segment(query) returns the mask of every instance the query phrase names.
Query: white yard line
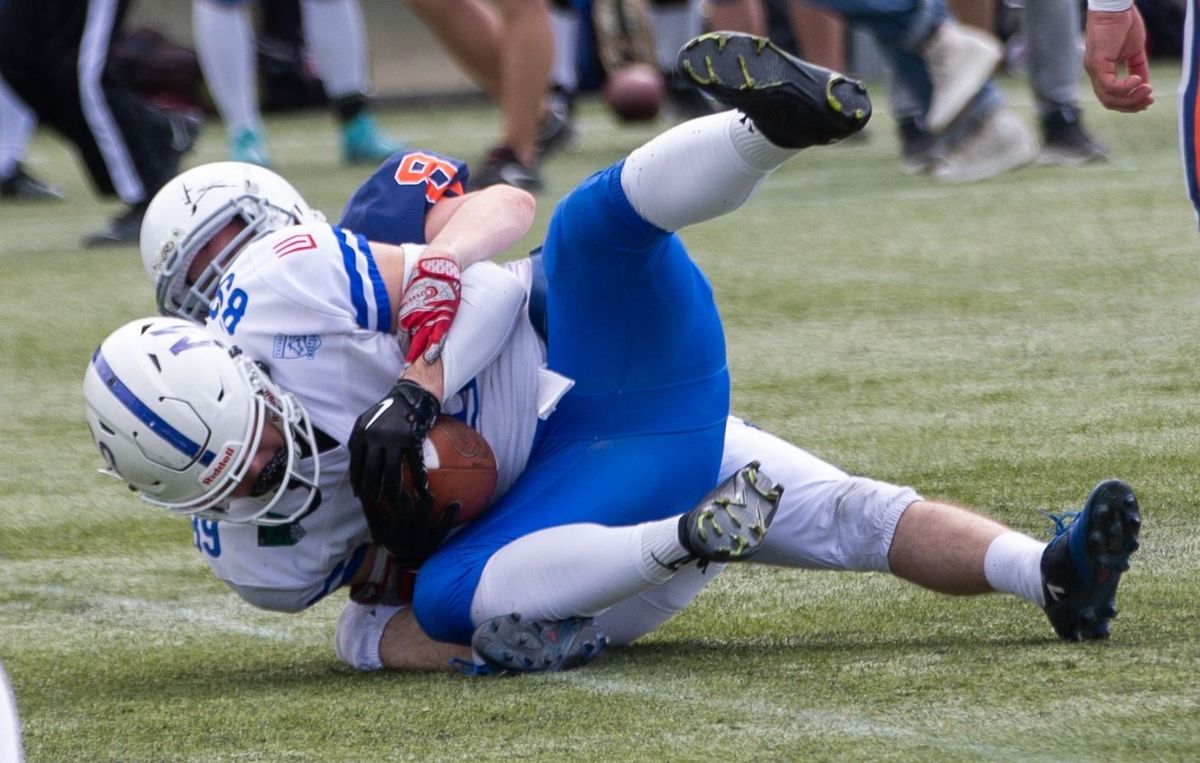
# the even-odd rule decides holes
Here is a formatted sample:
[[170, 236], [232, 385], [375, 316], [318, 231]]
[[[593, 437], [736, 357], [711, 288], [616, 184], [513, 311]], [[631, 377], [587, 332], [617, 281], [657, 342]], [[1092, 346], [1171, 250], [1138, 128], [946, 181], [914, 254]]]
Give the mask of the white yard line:
[[[7, 589], [20, 594], [62, 600], [82, 599], [103, 614], [120, 613], [122, 626], [130, 629], [172, 632], [182, 624], [212, 632], [237, 634], [287, 643], [313, 643], [315, 619], [310, 618], [304, 621], [282, 614], [272, 615], [255, 611], [238, 601], [233, 593], [213, 595], [190, 596], [174, 601], [102, 594], [60, 585], [15, 585]], [[83, 611], [69, 616], [97, 620], [96, 615]], [[279, 624], [260, 622], [267, 617], [278, 618]]]
[[549, 678], [599, 695], [614, 695], [671, 703], [695, 701], [708, 708], [717, 708], [737, 725], [738, 733], [748, 732], [760, 737], [798, 743], [808, 742], [830, 734], [859, 739], [895, 740], [916, 747], [926, 747], [959, 754], [970, 753], [973, 757], [997, 761], [1058, 761], [1058, 755], [1039, 756], [1027, 749], [977, 743], [872, 720], [837, 710], [797, 708], [744, 697], [691, 696], [662, 685], [589, 673], [586, 668], [580, 671], [550, 674]]

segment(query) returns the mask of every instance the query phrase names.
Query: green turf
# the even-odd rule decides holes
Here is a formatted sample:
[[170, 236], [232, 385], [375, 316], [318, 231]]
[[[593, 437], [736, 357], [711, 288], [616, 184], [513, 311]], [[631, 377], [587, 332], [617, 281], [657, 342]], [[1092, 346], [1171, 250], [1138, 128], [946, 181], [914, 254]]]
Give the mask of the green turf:
[[[449, 676], [359, 675], [336, 662], [330, 645], [339, 603], [330, 599], [300, 617], [256, 612], [215, 582], [192, 549], [189, 523], [159, 515], [93, 472], [100, 462], [83, 424], [79, 386], [91, 350], [115, 326], [153, 310], [151, 292], [133, 249], [81, 252], [77, 241], [117, 209], [93, 199], [63, 143], [39, 135], [29, 161], [34, 172], [67, 186], [68, 204], [0, 207], [0, 652], [19, 697], [29, 761], [324, 761], [493, 759], [682, 760], [1185, 760], [1200, 751], [1200, 622], [1196, 406], [1200, 239], [1181, 185], [1171, 87], [1178, 69], [1158, 67], [1159, 104], [1136, 118], [1105, 113], [1089, 101], [1087, 122], [1113, 149], [1110, 163], [1083, 169], [1031, 168], [981, 184], [951, 187], [900, 174], [892, 123], [879, 112], [865, 141], [808, 152], [780, 171], [741, 213], [688, 230], [684, 236], [713, 281], [727, 324], [736, 410], [849, 470], [914, 486], [927, 494], [975, 505], [1025, 531], [1044, 536], [1050, 527], [1037, 511], [1069, 508], [1101, 477], [1122, 476], [1140, 491], [1145, 525], [1142, 548], [1119, 594], [1120, 615], [1107, 644], [1058, 643], [1041, 613], [1014, 598], [948, 599], [886, 577], [740, 567], [723, 574], [684, 614], [639, 644], [576, 673], [489, 682]], [[365, 171], [340, 167], [326, 114], [271, 119], [271, 146], [280, 170], [332, 218]], [[535, 244], [558, 193], [654, 134], [655, 127], [617, 129], [595, 103], [587, 103], [580, 151], [551, 162], [536, 229], [521, 246]], [[382, 112], [381, 122], [412, 143], [475, 159], [498, 124], [490, 110], [471, 108]], [[189, 163], [223, 158], [223, 134], [211, 127]], [[1032, 113], [1023, 83], [1004, 83], [1025, 118]]]

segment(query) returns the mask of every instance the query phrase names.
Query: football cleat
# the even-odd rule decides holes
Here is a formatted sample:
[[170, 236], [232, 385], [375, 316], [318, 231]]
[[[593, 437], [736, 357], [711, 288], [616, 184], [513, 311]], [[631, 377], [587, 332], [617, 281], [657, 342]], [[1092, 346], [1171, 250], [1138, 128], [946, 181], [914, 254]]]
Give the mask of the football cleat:
[[17, 162], [10, 175], [0, 180], [0, 199], [7, 199], [23, 201], [55, 201], [64, 199], [64, 194], [58, 187], [47, 184], [30, 175], [21, 164]]
[[404, 147], [401, 143], [396, 142], [387, 137], [379, 128], [371, 116], [366, 113], [359, 113], [342, 126], [342, 159], [345, 164], [375, 164], [381, 162]]
[[698, 88], [690, 77], [677, 69], [663, 74], [666, 91], [666, 108], [670, 117], [676, 121], [684, 121], [695, 118], [711, 115], [721, 108]]
[[264, 134], [251, 128], [246, 128], [239, 131], [231, 137], [229, 146], [231, 161], [252, 164], [263, 167], [270, 167], [270, 160]]
[[477, 627], [472, 637], [472, 649], [494, 673], [522, 673], [566, 670], [584, 665], [595, 659], [607, 646], [607, 638], [597, 627], [591, 618], [575, 618], [559, 621], [523, 619], [517, 612], [489, 619]]
[[535, 146], [539, 159], [543, 160], [560, 151], [572, 152], [576, 148], [579, 140], [569, 100], [552, 96], [548, 101], [535, 138]]
[[98, 248], [112, 246], [137, 245], [141, 227], [149, 202], [142, 202], [127, 207], [124, 211], [115, 217], [103, 228], [88, 234], [84, 238], [82, 244], [84, 248]]
[[472, 190], [499, 184], [509, 185], [533, 193], [543, 190], [543, 181], [537, 167], [523, 164], [511, 149], [505, 146], [496, 146], [489, 151], [479, 171], [470, 182]]
[[1059, 636], [1068, 641], [1103, 639], [1109, 637], [1109, 622], [1116, 617], [1115, 593], [1122, 574], [1129, 569], [1129, 557], [1139, 546], [1138, 538], [1141, 520], [1137, 498], [1129, 486], [1117, 479], [1100, 482], [1091, 492], [1081, 511], [1052, 517], [1056, 523], [1056, 535], [1043, 552], [1041, 567], [1046, 614]]
[[698, 559], [702, 563], [743, 561], [759, 550], [776, 512], [784, 487], [772, 483], [759, 469], [759, 462], [754, 461], [733, 474], [702, 499], [695, 507], [681, 517], [679, 527], [679, 541], [691, 555], [674, 566]]
[[766, 138], [780, 147], [797, 148], [835, 143], [861, 130], [871, 117], [871, 103], [865, 87], [861, 82], [791, 56], [765, 38], [734, 32], [713, 32], [696, 37], [683, 46], [678, 57], [678, 67], [698, 88], [726, 106], [740, 110]]

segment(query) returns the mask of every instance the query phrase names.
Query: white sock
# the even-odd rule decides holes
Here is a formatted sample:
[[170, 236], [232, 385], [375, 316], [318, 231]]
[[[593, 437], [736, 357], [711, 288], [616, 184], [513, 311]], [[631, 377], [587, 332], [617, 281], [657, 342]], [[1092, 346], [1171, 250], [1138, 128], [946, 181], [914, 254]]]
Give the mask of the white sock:
[[327, 93], [332, 98], [368, 93], [369, 89], [366, 34], [360, 4], [355, 0], [302, 0], [301, 5], [304, 36]]
[[622, 186], [632, 206], [646, 220], [665, 230], [672, 231], [728, 213], [742, 206], [771, 172], [798, 150], [777, 147], [742, 121], [742, 115], [734, 110], [687, 121], [659, 135], [631, 153], [626, 160], [621, 177]]
[[206, 82], [228, 131], [232, 134], [248, 129], [262, 131], [262, 123], [258, 103], [254, 41], [246, 9], [240, 5], [227, 5], [206, 0], [197, 0], [193, 5], [193, 25], [196, 50]]
[[0, 78], [0, 178], [6, 178], [14, 172], [18, 163], [23, 159], [31, 133], [36, 125], [36, 120], [32, 113], [10, 88], [4, 80]]
[[679, 539], [679, 517], [672, 517], [667, 519], [638, 525], [636, 529], [641, 529], [640, 541], [642, 568], [646, 577], [656, 583], [663, 583], [671, 579], [675, 573], [674, 566], [681, 560], [689, 556], [689, 552], [683, 547]]
[[573, 93], [578, 89], [578, 74], [576, 58], [578, 50], [578, 38], [580, 25], [579, 14], [574, 10], [564, 10], [552, 5], [550, 12], [551, 28], [554, 41], [554, 55], [550, 82], [566, 92]]
[[700, 592], [723, 569], [723, 565], [714, 563], [701, 570], [694, 564], [685, 565], [667, 582], [653, 587], [621, 601], [595, 619], [596, 624], [607, 637], [611, 646], [626, 645], [656, 629], [689, 604]]
[[620, 601], [669, 579], [675, 572], [656, 562], [655, 557], [671, 562], [686, 555], [677, 540], [668, 541], [677, 532], [678, 516], [635, 526], [614, 528], [593, 524], [574, 524], [545, 529], [519, 538], [495, 553], [485, 566], [472, 602], [471, 615], [475, 623], [514, 612], [528, 618], [558, 620], [576, 616], [591, 617], [599, 614]]
[[996, 591], [1015, 594], [1040, 607], [1045, 606], [1040, 565], [1042, 554], [1046, 544], [1017, 532], [1006, 532], [997, 537], [989, 546], [985, 555], [984, 568], [986, 580]]

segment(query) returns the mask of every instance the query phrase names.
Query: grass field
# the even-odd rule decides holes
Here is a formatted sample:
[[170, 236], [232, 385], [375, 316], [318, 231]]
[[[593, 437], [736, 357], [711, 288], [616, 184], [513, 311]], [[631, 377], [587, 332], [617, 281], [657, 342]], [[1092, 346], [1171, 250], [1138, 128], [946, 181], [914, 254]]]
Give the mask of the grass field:
[[[1179, 174], [1172, 67], [1158, 67], [1159, 104], [1136, 118], [1087, 109], [1089, 124], [1113, 149], [1110, 163], [1085, 169], [1031, 168], [979, 185], [950, 186], [901, 175], [892, 123], [880, 112], [863, 142], [808, 152], [787, 166], [737, 215], [690, 229], [684, 236], [714, 283], [727, 325], [736, 411], [846, 468], [982, 508], [1017, 528], [1046, 538], [1050, 525], [1038, 512], [1075, 506], [1098, 479], [1119, 475], [1138, 489], [1144, 510], [1143, 546], [1121, 588], [1111, 641], [1083, 645], [1058, 643], [1041, 612], [1011, 597], [950, 600], [886, 577], [742, 567], [723, 574], [686, 612], [639, 644], [575, 673], [485, 682], [451, 676], [356, 674], [336, 661], [331, 646], [337, 596], [298, 617], [255, 612], [212, 578], [191, 545], [191, 524], [157, 513], [93, 472], [100, 462], [83, 423], [80, 383], [90, 353], [109, 330], [154, 308], [135, 250], [81, 251], [79, 238], [116, 210], [93, 199], [63, 145], [41, 135], [31, 148], [33, 170], [68, 187], [68, 204], [0, 207], [0, 659], [14, 680], [29, 761], [325, 761], [497, 759], [666, 760], [1193, 760], [1200, 756], [1200, 550], [1196, 466], [1200, 461], [1200, 385], [1193, 367], [1200, 341], [1200, 242]], [[333, 131], [324, 113], [275, 119], [268, 125], [279, 169], [332, 218], [365, 172], [337, 165]], [[557, 194], [654, 134], [654, 128], [618, 129], [595, 103], [584, 105], [580, 150], [550, 163], [538, 224], [525, 244], [536, 244]], [[492, 112], [475, 108], [383, 112], [382, 122], [412, 143], [475, 159], [495, 132]], [[224, 158], [222, 130], [213, 126], [188, 163]], [[1004, 83], [1026, 119], [1033, 116], [1024, 83]]]

